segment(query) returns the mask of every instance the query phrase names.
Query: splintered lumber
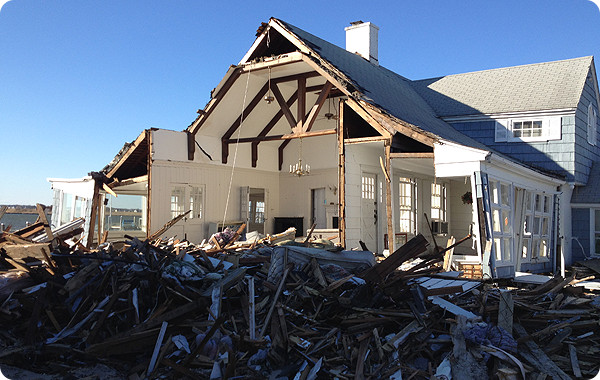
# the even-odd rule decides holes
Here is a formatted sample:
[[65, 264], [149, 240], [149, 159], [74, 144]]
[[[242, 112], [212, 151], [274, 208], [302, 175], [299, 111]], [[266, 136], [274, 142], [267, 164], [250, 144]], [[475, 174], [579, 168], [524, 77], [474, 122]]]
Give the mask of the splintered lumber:
[[379, 283], [388, 275], [398, 268], [402, 263], [412, 258], [413, 258], [426, 251], [428, 243], [423, 235], [419, 234], [410, 240], [383, 261], [370, 268], [361, 274], [360, 277], [367, 281], [375, 283]]
[[181, 220], [188, 214], [192, 211], [188, 209], [188, 211], [177, 216], [170, 221], [168, 222], [161, 228], [152, 234], [148, 237], [148, 240], [153, 240], [157, 238], [163, 234], [168, 230], [174, 225]]
[[[532, 340], [526, 340], [523, 344], [527, 347], [531, 354], [528, 358], [530, 363], [538, 369], [541, 373], [545, 373], [556, 379], [566, 380], [571, 379], [555, 362], [551, 360], [543, 350]], [[513, 324], [513, 330], [522, 338], [526, 338], [528, 335], [525, 329], [519, 324]]]

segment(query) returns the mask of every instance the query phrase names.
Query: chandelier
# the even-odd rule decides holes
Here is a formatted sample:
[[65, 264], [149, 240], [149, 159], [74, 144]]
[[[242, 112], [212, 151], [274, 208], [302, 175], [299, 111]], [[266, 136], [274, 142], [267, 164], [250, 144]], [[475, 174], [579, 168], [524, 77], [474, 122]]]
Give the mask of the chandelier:
[[299, 177], [310, 174], [310, 165], [302, 163], [302, 138], [300, 138], [299, 145], [299, 152], [298, 157], [299, 155], [298, 161], [296, 164], [290, 165], [290, 169], [289, 171], [290, 173]]

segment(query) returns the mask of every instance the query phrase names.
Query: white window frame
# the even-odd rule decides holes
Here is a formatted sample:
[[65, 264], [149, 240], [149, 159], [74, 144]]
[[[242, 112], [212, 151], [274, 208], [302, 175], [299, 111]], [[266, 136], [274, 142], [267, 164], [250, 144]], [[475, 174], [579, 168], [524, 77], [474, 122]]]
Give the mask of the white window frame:
[[[560, 140], [562, 136], [561, 125], [562, 120], [561, 116], [531, 116], [529, 117], [524, 117], [505, 119], [497, 119], [495, 122], [495, 142], [537, 142], [553, 140]], [[516, 137], [514, 135], [517, 124], [526, 122], [540, 122], [542, 125], [542, 132], [540, 136]]]
[[514, 187], [511, 183], [502, 181], [497, 179], [490, 179], [489, 182], [491, 210], [492, 212], [492, 234], [494, 247], [495, 261], [498, 263], [510, 263], [514, 262], [514, 235], [513, 231], [514, 209]]
[[[522, 229], [523, 235], [523, 242], [519, 250], [522, 262], [541, 262], [549, 260], [553, 217], [554, 205], [553, 195], [547, 193], [530, 190], [526, 190], [524, 209], [524, 217]], [[545, 241], [546, 253], [541, 255], [543, 244]], [[537, 198], [541, 202], [538, 208]], [[525, 255], [523, 253], [524, 248], [526, 248]]]
[[[416, 180], [406, 177], [399, 177], [397, 185], [398, 191], [398, 221], [397, 232], [410, 234], [412, 235], [416, 234], [416, 230], [417, 194]], [[401, 187], [409, 185], [409, 194], [405, 195]], [[405, 202], [401, 202], [402, 197], [409, 200], [410, 205], [406, 205]], [[408, 218], [403, 218], [401, 213], [408, 213]], [[408, 225], [408, 229], [402, 227]]]
[[[432, 220], [447, 221], [447, 188], [445, 183], [440, 183], [432, 182], [431, 187], [431, 207], [430, 213]], [[434, 215], [436, 213], [439, 215]]]
[[[197, 224], [203, 222], [206, 213], [205, 208], [206, 204], [205, 185], [197, 184], [190, 184], [172, 183], [171, 190], [169, 197], [169, 210], [171, 218], [173, 218], [182, 213], [192, 209], [192, 197], [194, 194], [194, 189], [198, 189], [200, 192], [200, 208], [199, 212], [190, 213], [185, 219], [187, 223]], [[177, 201], [177, 207], [174, 208], [173, 198], [175, 189], [181, 189], [183, 190], [181, 194], [183, 198], [181, 202]]]
[[600, 240], [600, 225], [596, 225], [595, 213], [598, 212], [600, 213], [600, 208], [590, 208], [590, 253], [592, 257], [600, 257], [600, 249], [596, 252], [596, 235]]
[[591, 101], [588, 107], [587, 118], [587, 140], [590, 145], [595, 146], [597, 143], [597, 114]]

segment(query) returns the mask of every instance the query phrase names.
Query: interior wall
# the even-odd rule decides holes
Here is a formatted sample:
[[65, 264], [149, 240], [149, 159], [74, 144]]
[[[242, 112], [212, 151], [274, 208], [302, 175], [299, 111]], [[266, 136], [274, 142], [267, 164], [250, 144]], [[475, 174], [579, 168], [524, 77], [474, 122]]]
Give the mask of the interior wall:
[[198, 243], [208, 236], [208, 226], [210, 222], [221, 223], [224, 217], [226, 221], [239, 221], [241, 217], [241, 187], [263, 188], [267, 191], [266, 208], [267, 218], [265, 227], [267, 231], [272, 230], [272, 216], [279, 214], [279, 173], [237, 167], [234, 172], [230, 191], [229, 187], [232, 171], [231, 166], [185, 162], [154, 161], [152, 168], [152, 188], [151, 233], [161, 227], [171, 219], [170, 204], [171, 191], [173, 187], [182, 184], [188, 184], [204, 186], [203, 220], [199, 227], [187, 228], [184, 222], [179, 222], [166, 233], [167, 237], [177, 235], [180, 239], [185, 235], [190, 242]]
[[[280, 185], [280, 202], [279, 213], [271, 216], [274, 217], [302, 217], [305, 231], [302, 231], [301, 235], [306, 235], [306, 231], [312, 226], [311, 215], [311, 189], [325, 188], [325, 201], [328, 206], [338, 208], [338, 178], [337, 167], [325, 169], [311, 170], [310, 175], [298, 177], [287, 172], [282, 171], [279, 177]], [[267, 230], [270, 234], [273, 230]]]
[[[449, 230], [449, 235], [454, 236], [457, 241], [468, 235], [470, 226], [474, 221], [473, 204], [463, 204], [461, 197], [467, 192], [471, 191], [471, 183], [470, 178], [465, 181], [462, 177], [459, 179], [445, 179], [450, 185], [447, 191], [447, 195]], [[473, 240], [471, 239], [457, 246], [454, 250], [454, 255], [469, 255], [477, 257], [477, 249], [473, 245]]]

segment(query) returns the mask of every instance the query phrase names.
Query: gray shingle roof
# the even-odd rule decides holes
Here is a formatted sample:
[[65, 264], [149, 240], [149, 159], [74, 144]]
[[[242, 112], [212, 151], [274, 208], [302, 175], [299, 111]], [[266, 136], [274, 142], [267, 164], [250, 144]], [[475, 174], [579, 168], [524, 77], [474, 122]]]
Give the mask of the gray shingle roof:
[[453, 75], [416, 81], [412, 81], [411, 85], [434, 110], [437, 115], [441, 117], [526, 111], [573, 108], [577, 106], [592, 60], [592, 56], [550, 62], [503, 68]]
[[376, 66], [363, 58], [313, 35], [301, 29], [280, 20], [276, 20], [288, 30], [298, 37], [304, 44], [346, 76], [358, 93], [358, 97], [382, 109], [392, 115], [402, 120], [445, 139], [464, 145], [486, 150], [491, 150], [479, 142], [459, 132], [450, 125], [438, 118], [431, 107], [412, 87], [409, 80], [381, 66]]

